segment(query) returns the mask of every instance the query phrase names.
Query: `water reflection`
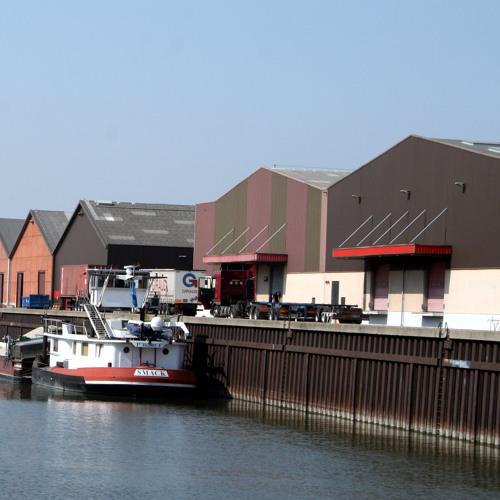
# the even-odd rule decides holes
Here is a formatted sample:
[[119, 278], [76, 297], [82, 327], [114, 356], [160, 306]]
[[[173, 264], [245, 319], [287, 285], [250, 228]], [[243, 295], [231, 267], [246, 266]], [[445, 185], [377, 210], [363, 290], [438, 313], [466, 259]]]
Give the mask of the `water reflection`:
[[0, 400], [10, 400], [15, 399], [19, 400], [24, 399], [31, 399], [31, 389], [32, 387], [30, 381], [23, 380], [21, 381], [15, 381], [5, 380], [0, 378]]
[[[34, 458], [39, 463], [49, 463], [53, 474], [69, 488], [76, 482], [95, 481], [94, 487], [110, 498], [134, 495], [144, 498], [173, 497], [227, 498], [324, 497], [412, 498], [429, 495], [462, 498], [500, 496], [499, 464], [500, 449], [373, 425], [317, 415], [307, 415], [297, 412], [235, 400], [195, 399], [168, 400], [85, 397], [76, 393], [65, 393], [27, 384], [0, 383], [0, 426], [22, 421], [22, 429], [29, 429]], [[49, 481], [43, 484], [43, 495], [51, 496], [61, 488]], [[106, 471], [106, 477], [93, 478], [96, 463]], [[18, 458], [9, 456], [14, 468], [27, 459], [21, 453]], [[128, 473], [130, 469], [141, 476], [140, 484]]]

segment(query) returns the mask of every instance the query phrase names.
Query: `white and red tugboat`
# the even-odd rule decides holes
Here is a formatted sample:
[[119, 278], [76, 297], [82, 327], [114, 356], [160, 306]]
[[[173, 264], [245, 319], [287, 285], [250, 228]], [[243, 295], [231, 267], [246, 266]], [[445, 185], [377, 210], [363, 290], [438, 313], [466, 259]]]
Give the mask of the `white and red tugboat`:
[[115, 318], [104, 320], [95, 306], [85, 303], [84, 308], [87, 314], [88, 320], [79, 325], [49, 318], [45, 319], [44, 335], [49, 356], [48, 366], [41, 363], [35, 363], [32, 371], [32, 383], [74, 391], [133, 395], [143, 393], [166, 393], [190, 391], [196, 388], [196, 378], [193, 370], [183, 369], [184, 356], [188, 331], [184, 324], [180, 322], [165, 323], [160, 317], [154, 317], [150, 323]]

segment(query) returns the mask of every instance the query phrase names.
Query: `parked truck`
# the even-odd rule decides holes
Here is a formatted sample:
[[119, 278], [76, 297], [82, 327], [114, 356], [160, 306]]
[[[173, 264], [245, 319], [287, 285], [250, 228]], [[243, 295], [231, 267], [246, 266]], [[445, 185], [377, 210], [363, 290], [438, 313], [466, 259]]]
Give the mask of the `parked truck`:
[[171, 270], [150, 270], [148, 279], [149, 281], [148, 304], [151, 309], [158, 307], [161, 312], [166, 312], [172, 314], [182, 314], [194, 316], [196, 312], [198, 301], [199, 280], [205, 273], [201, 271], [186, 271], [169, 269]]
[[206, 309], [210, 309], [213, 316], [218, 317], [261, 319], [291, 320], [327, 322], [337, 321], [341, 323], [361, 323], [364, 318], [362, 309], [355, 305], [339, 304], [298, 303], [281, 302], [281, 295], [277, 292], [273, 294], [268, 301], [255, 301], [255, 276], [251, 270], [222, 269], [211, 276], [200, 277], [199, 301]]

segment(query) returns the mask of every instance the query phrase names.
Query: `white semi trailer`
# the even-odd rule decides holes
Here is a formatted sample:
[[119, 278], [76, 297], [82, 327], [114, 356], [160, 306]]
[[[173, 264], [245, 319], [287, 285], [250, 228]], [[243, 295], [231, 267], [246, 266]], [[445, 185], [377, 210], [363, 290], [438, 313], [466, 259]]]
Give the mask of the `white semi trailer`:
[[124, 270], [91, 268], [87, 270], [89, 277], [89, 301], [94, 305], [100, 308], [109, 310], [113, 309], [144, 308], [172, 314], [176, 313], [190, 315], [195, 315], [198, 299], [199, 280], [205, 273], [201, 271], [166, 269], [139, 269], [127, 265]]

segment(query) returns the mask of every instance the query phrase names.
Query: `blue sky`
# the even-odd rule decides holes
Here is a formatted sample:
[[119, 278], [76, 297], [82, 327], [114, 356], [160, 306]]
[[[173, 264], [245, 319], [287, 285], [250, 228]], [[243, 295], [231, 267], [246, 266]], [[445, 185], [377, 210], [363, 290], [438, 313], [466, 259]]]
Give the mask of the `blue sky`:
[[72, 210], [79, 198], [172, 203], [195, 203], [215, 199], [260, 166], [287, 165], [348, 169], [356, 168], [412, 133], [429, 136], [500, 141], [497, 106], [500, 71], [498, 63], [500, 2], [494, 1], [276, 1], [69, 1], [0, 1], [0, 163], [2, 175], [1, 217], [24, 217], [30, 208]]

